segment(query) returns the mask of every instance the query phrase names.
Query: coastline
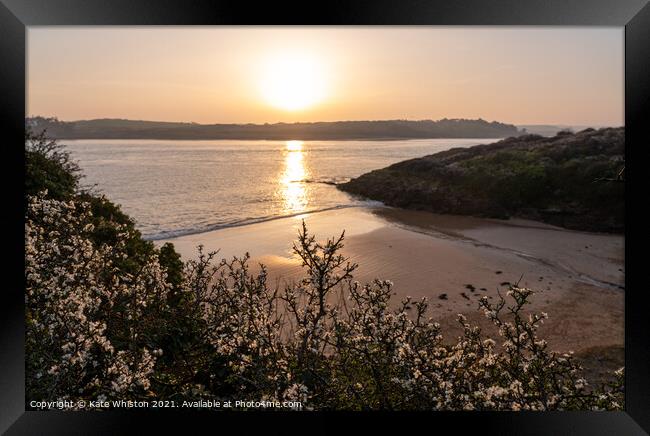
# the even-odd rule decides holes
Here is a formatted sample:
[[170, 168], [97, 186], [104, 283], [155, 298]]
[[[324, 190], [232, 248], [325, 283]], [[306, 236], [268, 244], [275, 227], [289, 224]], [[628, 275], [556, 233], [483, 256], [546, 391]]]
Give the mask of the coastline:
[[347, 231], [342, 253], [360, 265], [354, 278], [362, 283], [377, 278], [390, 280], [395, 284], [393, 302], [397, 303], [408, 295], [416, 299], [428, 297], [430, 305], [430, 315], [441, 324], [445, 336], [452, 339], [462, 333], [455, 316], [460, 313], [495, 337], [497, 329], [477, 310], [479, 298], [484, 295], [493, 300], [507, 290], [507, 283], [519, 283], [536, 291], [528, 310], [548, 312], [549, 318], [540, 330], [554, 350], [580, 353], [595, 349], [623, 347], [624, 338], [624, 236], [574, 231], [532, 221], [487, 219], [436, 214], [385, 207], [354, 207], [293, 216], [285, 218], [155, 241], [157, 245], [172, 242], [185, 261], [195, 255], [197, 245], [203, 244], [206, 252], [220, 249], [217, 259], [243, 255], [249, 249], [251, 268], [261, 263], [267, 267], [270, 283], [280, 285], [300, 278], [302, 270], [299, 262], [290, 250], [304, 218], [309, 232], [321, 241]]

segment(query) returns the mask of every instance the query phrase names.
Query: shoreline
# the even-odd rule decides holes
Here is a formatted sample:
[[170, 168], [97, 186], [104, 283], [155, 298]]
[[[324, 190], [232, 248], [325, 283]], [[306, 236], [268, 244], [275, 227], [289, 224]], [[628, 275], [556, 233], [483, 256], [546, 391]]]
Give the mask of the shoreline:
[[353, 277], [362, 283], [378, 278], [391, 280], [394, 284], [394, 304], [409, 295], [414, 299], [428, 297], [429, 315], [441, 324], [445, 337], [452, 338], [463, 332], [455, 319], [458, 313], [465, 315], [472, 324], [481, 326], [487, 335], [496, 336], [496, 330], [477, 308], [479, 298], [485, 294], [492, 301], [504, 294], [508, 284], [517, 282], [536, 291], [528, 310], [549, 312], [549, 319], [539, 330], [554, 350], [579, 352], [600, 347], [621, 347], [624, 341], [624, 236], [574, 231], [526, 220], [500, 220], [435, 214], [387, 207], [367, 207], [361, 206], [298, 215], [236, 227], [154, 241], [156, 245], [171, 241], [185, 261], [196, 254], [196, 246], [203, 243], [205, 252], [221, 249], [216, 258], [240, 257], [249, 249], [251, 269], [262, 262], [267, 268], [270, 283], [280, 285], [301, 278], [301, 265], [290, 249], [304, 218], [309, 232], [321, 241], [347, 230], [342, 253], [360, 265]]
[[[167, 241], [188, 236], [199, 235], [216, 231], [225, 230], [235, 228], [255, 225], [278, 220], [293, 218], [300, 216], [305, 216], [325, 212], [350, 208], [362, 208], [377, 207], [376, 205], [360, 204], [351, 204], [347, 205], [340, 205], [313, 210], [305, 212], [299, 212], [285, 215], [271, 216], [255, 218], [250, 218], [230, 223], [220, 224], [216, 224], [205, 229], [183, 230], [175, 232], [178, 234], [171, 234], [173, 231], [166, 235], [151, 237], [147, 236], [142, 238], [148, 241], [154, 242], [162, 240]], [[369, 199], [368, 203], [381, 203]]]

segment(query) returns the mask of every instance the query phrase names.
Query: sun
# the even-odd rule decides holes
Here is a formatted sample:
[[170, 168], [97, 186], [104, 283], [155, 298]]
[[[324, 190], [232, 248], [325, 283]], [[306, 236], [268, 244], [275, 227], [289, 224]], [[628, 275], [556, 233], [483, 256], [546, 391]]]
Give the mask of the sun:
[[306, 54], [295, 54], [288, 54], [276, 55], [267, 59], [261, 70], [260, 89], [262, 95], [267, 103], [277, 108], [289, 111], [295, 111], [308, 108], [318, 103], [324, 99], [326, 92], [326, 77], [323, 64], [316, 57]]

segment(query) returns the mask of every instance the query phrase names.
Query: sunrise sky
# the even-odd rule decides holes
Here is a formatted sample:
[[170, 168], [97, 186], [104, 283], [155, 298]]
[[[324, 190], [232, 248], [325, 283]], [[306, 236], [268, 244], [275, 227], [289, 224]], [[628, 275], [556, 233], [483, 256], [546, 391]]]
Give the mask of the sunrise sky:
[[480, 118], [518, 124], [548, 124], [618, 126], [624, 123], [624, 97], [623, 28], [506, 27], [375, 27], [85, 27], [67, 28], [29, 27], [28, 32], [27, 115], [57, 116], [61, 120], [112, 118], [209, 123], [247, 123], [384, 119]]

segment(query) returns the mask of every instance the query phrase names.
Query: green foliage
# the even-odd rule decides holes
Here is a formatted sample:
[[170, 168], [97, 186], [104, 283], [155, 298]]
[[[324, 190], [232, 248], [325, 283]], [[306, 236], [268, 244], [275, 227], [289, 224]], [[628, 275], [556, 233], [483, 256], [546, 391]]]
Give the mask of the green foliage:
[[167, 280], [174, 291], [178, 291], [182, 283], [183, 275], [182, 276], [183, 268], [183, 263], [180, 254], [176, 252], [172, 243], [167, 242], [160, 247], [159, 252], [159, 263], [165, 268], [167, 275]]
[[57, 142], [46, 137], [45, 132], [35, 135], [27, 129], [25, 135], [25, 156], [26, 160], [25, 171], [25, 185], [26, 195], [35, 195], [46, 189], [51, 198], [62, 200], [67, 199], [74, 195], [78, 187], [79, 175], [79, 167], [71, 161], [69, 156]]

